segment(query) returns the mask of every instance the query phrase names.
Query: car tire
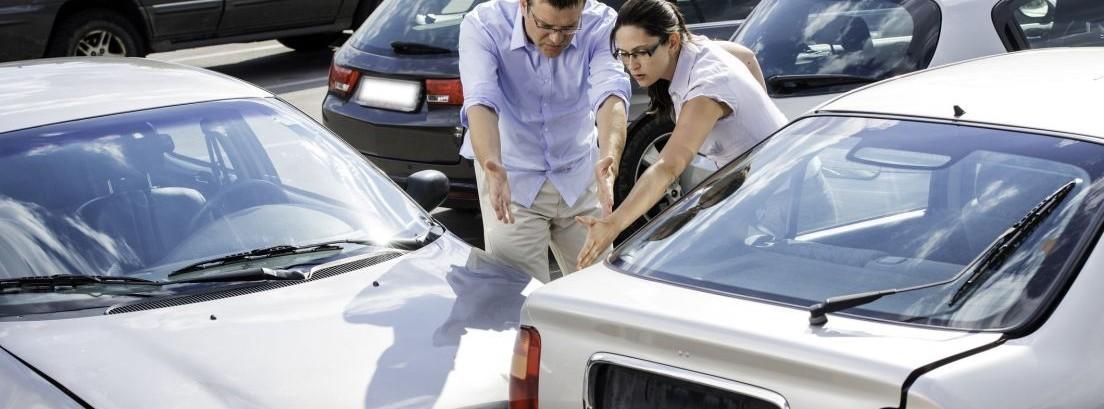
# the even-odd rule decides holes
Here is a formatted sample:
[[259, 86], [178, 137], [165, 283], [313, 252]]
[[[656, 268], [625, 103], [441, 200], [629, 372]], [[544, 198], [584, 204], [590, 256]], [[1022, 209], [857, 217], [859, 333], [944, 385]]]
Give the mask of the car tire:
[[[636, 182], [643, 173], [655, 160], [673, 131], [674, 125], [670, 120], [658, 119], [653, 117], [646, 123], [629, 136], [622, 154], [619, 169], [619, 173], [614, 184], [614, 202], [618, 205], [628, 196]], [[663, 196], [658, 203], [632, 224], [614, 241], [618, 244], [625, 239], [681, 197], [684, 190], [677, 180]]]
[[146, 55], [145, 45], [138, 31], [132, 23], [122, 15], [113, 11], [102, 9], [88, 9], [66, 17], [58, 23], [49, 41], [46, 56], [51, 57], [80, 56], [96, 56], [107, 55], [112, 56], [141, 57]]
[[313, 34], [298, 36], [279, 38], [278, 41], [285, 46], [299, 52], [311, 52], [325, 50], [332, 46], [338, 45], [337, 41], [342, 37], [342, 33], [322, 33], [318, 34]]

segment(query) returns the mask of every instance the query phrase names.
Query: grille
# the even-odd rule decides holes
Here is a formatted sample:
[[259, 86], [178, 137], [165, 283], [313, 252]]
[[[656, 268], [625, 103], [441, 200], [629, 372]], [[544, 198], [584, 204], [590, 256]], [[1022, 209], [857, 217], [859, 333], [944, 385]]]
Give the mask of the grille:
[[247, 285], [240, 287], [199, 294], [192, 294], [174, 297], [162, 298], [151, 301], [144, 301], [116, 306], [105, 311], [105, 315], [112, 315], [199, 303], [257, 293], [323, 279], [354, 271], [394, 259], [405, 254], [398, 252], [390, 252], [383, 254], [325, 268], [314, 272], [309, 279], [300, 281], [274, 281], [256, 285]]

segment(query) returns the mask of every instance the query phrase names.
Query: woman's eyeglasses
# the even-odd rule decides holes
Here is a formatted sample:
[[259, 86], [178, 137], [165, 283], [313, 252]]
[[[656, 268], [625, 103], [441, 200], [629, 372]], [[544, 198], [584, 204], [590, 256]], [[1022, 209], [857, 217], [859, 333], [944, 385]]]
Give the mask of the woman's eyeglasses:
[[650, 47], [640, 47], [630, 52], [618, 49], [614, 52], [614, 56], [618, 58], [623, 62], [627, 64], [630, 60], [635, 59], [639, 61], [651, 57], [662, 43], [663, 42], [658, 42]]

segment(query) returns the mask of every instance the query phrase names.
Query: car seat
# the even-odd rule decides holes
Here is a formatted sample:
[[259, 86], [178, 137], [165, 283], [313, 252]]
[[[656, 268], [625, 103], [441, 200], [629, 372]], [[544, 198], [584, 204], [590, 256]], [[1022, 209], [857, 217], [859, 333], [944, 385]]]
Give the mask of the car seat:
[[168, 135], [157, 133], [150, 124], [142, 124], [136, 129], [123, 134], [119, 142], [122, 155], [123, 166], [115, 166], [106, 180], [108, 194], [92, 199], [79, 207], [77, 213], [89, 226], [114, 239], [118, 245], [125, 246], [132, 250], [143, 266], [155, 262], [180, 241], [188, 232], [188, 223], [204, 204], [205, 200], [202, 194], [192, 188], [156, 186], [152, 180], [163, 171], [165, 154], [175, 149], [172, 140]]

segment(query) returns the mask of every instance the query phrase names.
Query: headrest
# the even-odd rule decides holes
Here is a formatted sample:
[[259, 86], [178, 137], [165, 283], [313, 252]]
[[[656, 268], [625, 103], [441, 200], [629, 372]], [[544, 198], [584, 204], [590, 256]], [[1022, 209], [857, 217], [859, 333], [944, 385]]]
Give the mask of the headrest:
[[840, 43], [843, 49], [847, 51], [861, 51], [871, 40], [871, 34], [868, 25], [865, 20], [859, 17], [850, 17], [842, 27], [840, 33]]

